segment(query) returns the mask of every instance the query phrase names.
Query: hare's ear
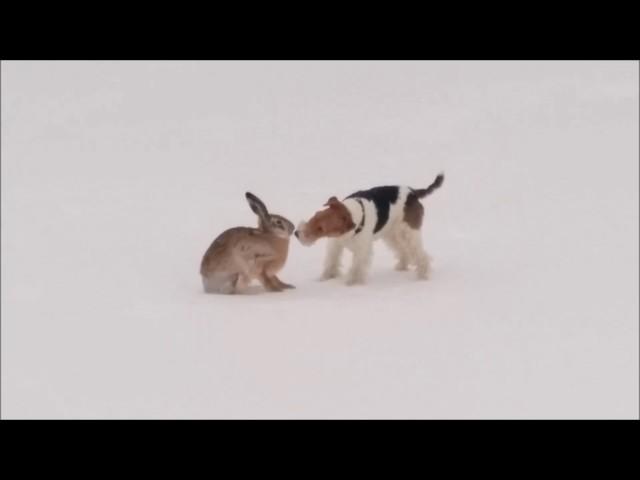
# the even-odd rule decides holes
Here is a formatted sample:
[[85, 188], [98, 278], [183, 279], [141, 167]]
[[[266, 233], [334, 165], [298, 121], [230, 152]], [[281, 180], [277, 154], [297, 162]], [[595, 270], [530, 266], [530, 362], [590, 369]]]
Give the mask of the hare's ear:
[[253, 212], [260, 218], [265, 221], [269, 220], [268, 219], [268, 212], [266, 207], [264, 203], [257, 197], [250, 192], [246, 192], [245, 196]]

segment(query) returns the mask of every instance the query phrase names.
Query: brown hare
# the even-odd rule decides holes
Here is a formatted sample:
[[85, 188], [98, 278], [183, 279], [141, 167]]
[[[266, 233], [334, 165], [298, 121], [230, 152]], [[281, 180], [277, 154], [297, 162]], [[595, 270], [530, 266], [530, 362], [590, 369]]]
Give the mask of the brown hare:
[[222, 293], [226, 294], [241, 293], [250, 282], [255, 279], [259, 280], [268, 291], [282, 291], [283, 289], [295, 287], [281, 281], [276, 275], [284, 266], [288, 255], [289, 241], [295, 226], [285, 217], [275, 214], [270, 214], [262, 201], [250, 192], [246, 192], [245, 196], [252, 210], [258, 217], [258, 228], [244, 227], [237, 227], [226, 230], [215, 239], [206, 252], [201, 262], [200, 272], [205, 293]]

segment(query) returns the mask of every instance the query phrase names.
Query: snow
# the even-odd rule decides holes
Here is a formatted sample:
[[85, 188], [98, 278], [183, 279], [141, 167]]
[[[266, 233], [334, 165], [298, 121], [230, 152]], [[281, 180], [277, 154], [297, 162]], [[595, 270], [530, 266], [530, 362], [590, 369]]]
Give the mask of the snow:
[[[2, 418], [638, 418], [639, 360], [638, 62], [2, 62]], [[248, 189], [295, 223], [310, 217], [328, 198], [383, 184], [427, 185], [444, 170], [445, 184], [425, 201], [424, 244], [434, 260], [431, 279], [418, 282], [413, 272], [395, 272], [392, 254], [378, 241], [368, 285], [348, 287], [340, 281], [318, 282], [325, 244], [303, 247], [294, 238], [281, 279], [298, 287], [292, 291], [266, 294], [257, 286], [243, 296], [204, 295], [198, 272], [201, 256], [223, 229], [257, 222], [243, 196]]]

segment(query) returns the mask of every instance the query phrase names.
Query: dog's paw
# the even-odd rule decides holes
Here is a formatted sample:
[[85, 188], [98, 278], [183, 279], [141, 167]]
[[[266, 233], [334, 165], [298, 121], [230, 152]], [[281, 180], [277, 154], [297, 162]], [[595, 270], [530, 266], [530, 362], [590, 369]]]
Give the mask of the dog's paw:
[[417, 270], [417, 279], [420, 280], [428, 280], [430, 275], [430, 271], [428, 270]]
[[360, 276], [355, 276], [351, 275], [346, 279], [345, 283], [348, 287], [349, 286], [361, 285], [365, 283], [365, 279]]
[[323, 272], [321, 276], [320, 276], [318, 280], [321, 281], [325, 281], [337, 278], [340, 275], [339, 272], [333, 271], [329, 271], [331, 272]]

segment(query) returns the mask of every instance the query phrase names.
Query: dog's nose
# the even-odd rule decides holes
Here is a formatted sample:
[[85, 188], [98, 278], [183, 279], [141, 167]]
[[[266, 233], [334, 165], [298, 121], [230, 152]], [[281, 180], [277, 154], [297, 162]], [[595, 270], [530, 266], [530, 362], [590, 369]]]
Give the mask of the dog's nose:
[[299, 232], [296, 230], [294, 233], [294, 235], [297, 237], [295, 238], [299, 238]]

